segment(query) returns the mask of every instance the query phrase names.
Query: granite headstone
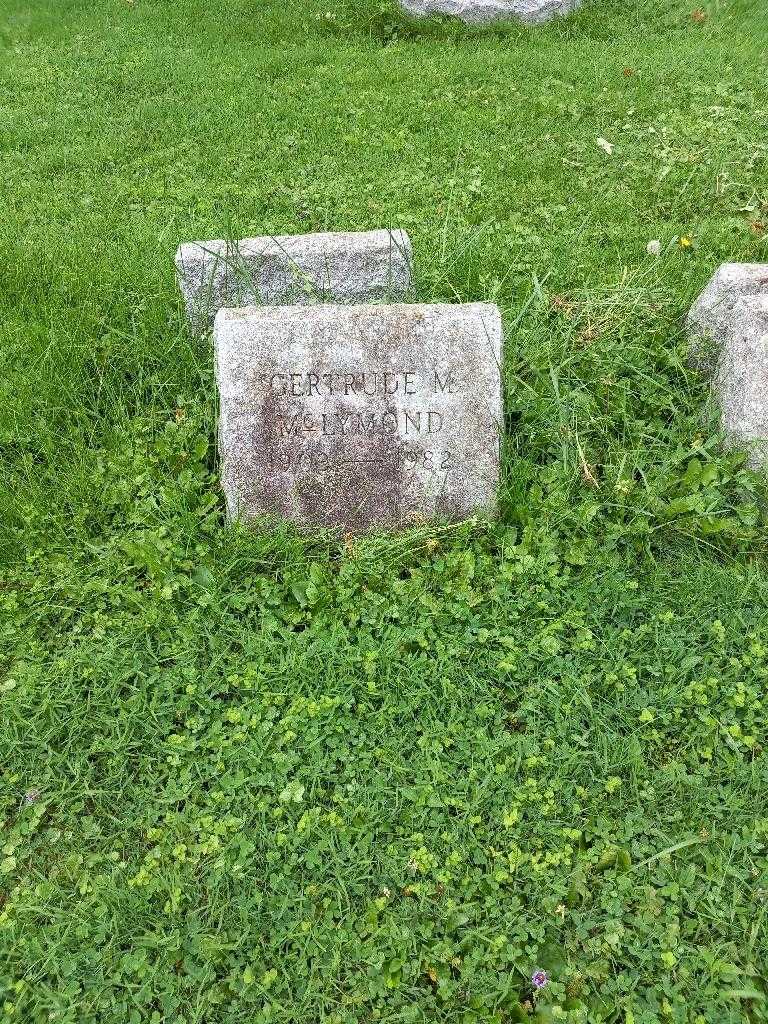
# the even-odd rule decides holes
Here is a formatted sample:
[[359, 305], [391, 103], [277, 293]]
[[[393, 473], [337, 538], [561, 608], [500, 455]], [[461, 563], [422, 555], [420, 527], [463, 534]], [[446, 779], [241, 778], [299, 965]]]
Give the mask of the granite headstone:
[[424, 16], [432, 14], [442, 14], [455, 16], [471, 24], [482, 24], [503, 19], [515, 18], [528, 23], [538, 23], [570, 13], [578, 6], [580, 0], [400, 0], [402, 7], [408, 12], [417, 16]]
[[302, 305], [322, 302], [355, 303], [378, 301], [401, 301], [409, 297], [412, 275], [412, 248], [407, 232], [397, 230], [378, 230], [363, 232], [328, 232], [287, 236], [266, 236], [235, 241], [217, 240], [185, 243], [178, 248], [175, 259], [177, 278], [184, 300], [187, 316], [195, 331], [210, 328], [218, 308], [253, 305]]
[[219, 440], [223, 483], [230, 518], [250, 520], [273, 516], [307, 528], [328, 527], [350, 532], [403, 527], [435, 520], [454, 521], [494, 511], [499, 473], [499, 434], [502, 411], [500, 376], [502, 333], [500, 313], [494, 304], [467, 304], [222, 308], [214, 326], [216, 372], [220, 398]]
[[746, 450], [753, 466], [768, 466], [768, 264], [732, 264], [722, 264], [690, 311], [687, 322], [691, 363], [710, 376], [712, 398], [720, 417], [721, 427], [728, 443]]
[[729, 334], [735, 305], [741, 298], [763, 294], [768, 296], [768, 264], [748, 263], [725, 263], [718, 268], [690, 310], [687, 320], [687, 328], [690, 341], [690, 358], [692, 363], [702, 370], [713, 370], [718, 351]]

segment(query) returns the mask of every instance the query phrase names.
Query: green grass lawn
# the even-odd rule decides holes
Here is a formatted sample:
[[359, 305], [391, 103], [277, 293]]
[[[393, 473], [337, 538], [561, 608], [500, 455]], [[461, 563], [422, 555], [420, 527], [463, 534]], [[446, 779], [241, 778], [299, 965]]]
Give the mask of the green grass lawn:
[[[381, 1024], [522, 1022], [768, 1022], [768, 579], [764, 482], [724, 449], [703, 410], [707, 383], [686, 367], [682, 320], [693, 298], [722, 260], [768, 260], [768, 18], [762, 0], [680, 0], [587, 0], [577, 16], [549, 27], [469, 29], [447, 21], [412, 23], [378, 0], [0, 0], [0, 359], [0, 556], [0, 1019], [35, 1024]], [[495, 300], [506, 323], [504, 477], [498, 521], [348, 541], [226, 528], [217, 476], [211, 343], [188, 337], [173, 279], [172, 253], [183, 239], [395, 226], [412, 233], [421, 300]], [[530, 975], [540, 967], [551, 981], [535, 994]]]

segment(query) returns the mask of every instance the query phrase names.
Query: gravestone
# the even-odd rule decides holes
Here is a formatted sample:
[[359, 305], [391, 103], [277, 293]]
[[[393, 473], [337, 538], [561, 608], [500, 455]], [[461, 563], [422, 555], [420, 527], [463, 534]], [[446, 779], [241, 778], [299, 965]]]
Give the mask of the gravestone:
[[578, 6], [580, 0], [400, 0], [401, 6], [410, 13], [419, 16], [434, 14], [454, 15], [468, 23], [483, 24], [502, 19], [516, 18], [528, 23], [538, 23], [570, 13]]
[[768, 466], [768, 264], [725, 264], [719, 268], [691, 310], [687, 323], [690, 338], [692, 364], [710, 374], [713, 401], [719, 412], [722, 429], [729, 444], [746, 449], [752, 466]]
[[178, 247], [175, 259], [178, 283], [183, 296], [188, 319], [195, 330], [209, 329], [219, 308], [255, 305], [301, 305], [322, 302], [355, 303], [374, 301], [398, 301], [408, 298], [411, 286], [412, 249], [409, 237], [405, 231], [378, 230], [365, 232], [329, 232], [289, 236], [266, 236], [235, 241], [217, 240], [185, 243]]
[[690, 310], [687, 320], [687, 327], [690, 340], [690, 358], [692, 363], [700, 369], [714, 369], [719, 349], [729, 333], [734, 307], [741, 297], [768, 294], [768, 264], [744, 263], [727, 263], [720, 266]]
[[436, 520], [458, 521], [494, 509], [499, 475], [499, 431], [502, 412], [500, 374], [502, 335], [500, 313], [495, 305], [478, 303], [463, 305], [417, 305], [270, 307], [220, 310], [214, 326], [216, 373], [220, 397], [219, 441], [223, 483], [230, 518], [248, 520], [274, 516], [307, 528], [327, 527], [355, 533], [373, 528], [391, 529]]

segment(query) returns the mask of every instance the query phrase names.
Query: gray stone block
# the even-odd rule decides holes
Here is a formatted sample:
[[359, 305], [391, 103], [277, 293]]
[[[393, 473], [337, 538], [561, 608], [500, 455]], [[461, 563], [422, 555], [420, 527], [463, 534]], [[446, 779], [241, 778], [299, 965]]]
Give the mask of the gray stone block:
[[339, 232], [289, 236], [267, 236], [234, 241], [217, 240], [185, 243], [178, 248], [175, 259], [177, 278], [189, 320], [195, 331], [209, 328], [219, 308], [255, 305], [303, 305], [321, 302], [352, 303], [375, 301], [398, 301], [410, 297], [412, 253], [409, 236], [403, 231], [378, 230], [366, 232]]
[[720, 348], [730, 335], [734, 308], [742, 297], [763, 294], [768, 295], [768, 264], [727, 263], [720, 266], [690, 310], [687, 320], [687, 328], [690, 342], [689, 355], [692, 365], [702, 370], [715, 371]]
[[722, 429], [729, 444], [747, 450], [750, 464], [755, 468], [768, 466], [768, 294], [738, 297], [731, 307], [727, 327], [721, 330], [719, 347], [712, 380], [712, 398], [720, 410]]
[[454, 15], [468, 23], [482, 24], [503, 19], [515, 18], [528, 23], [540, 23], [555, 17], [568, 14], [578, 6], [580, 0], [400, 0], [401, 6], [410, 13], [417, 16], [436, 14]]
[[221, 309], [214, 326], [216, 373], [220, 399], [219, 441], [222, 479], [230, 518], [248, 520], [277, 517], [305, 528], [328, 527], [356, 533], [373, 528], [392, 529], [435, 520], [459, 521], [495, 509], [499, 472], [499, 435], [502, 413], [500, 374], [502, 333], [500, 313], [495, 305], [480, 303], [463, 305], [370, 305]]

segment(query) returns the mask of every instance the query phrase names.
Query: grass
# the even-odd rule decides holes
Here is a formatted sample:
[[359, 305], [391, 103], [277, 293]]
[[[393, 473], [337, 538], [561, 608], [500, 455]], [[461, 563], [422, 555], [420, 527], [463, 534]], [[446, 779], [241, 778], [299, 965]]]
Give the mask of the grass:
[[[677, 0], [593, 1], [561, 25], [471, 29], [447, 21], [409, 22], [391, 3], [198, 0], [0, 0], [3, 197], [0, 276], [2, 501], [0, 809], [0, 1012], [26, 1022], [224, 1024], [567, 1021], [694, 1024], [768, 1020], [768, 640], [765, 487], [702, 416], [707, 384], [687, 367], [681, 325], [687, 307], [720, 261], [768, 259], [767, 20], [758, 3], [703, 0], [701, 15]], [[506, 321], [504, 480], [498, 522], [339, 543], [331, 538], [225, 529], [215, 461], [215, 400], [210, 347], [187, 336], [173, 280], [172, 253], [182, 239], [390, 225], [407, 228], [415, 244], [421, 299], [496, 300]], [[537, 967], [551, 979], [538, 993], [530, 983]]]

